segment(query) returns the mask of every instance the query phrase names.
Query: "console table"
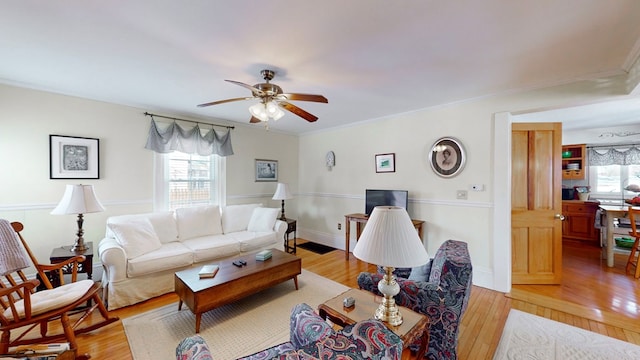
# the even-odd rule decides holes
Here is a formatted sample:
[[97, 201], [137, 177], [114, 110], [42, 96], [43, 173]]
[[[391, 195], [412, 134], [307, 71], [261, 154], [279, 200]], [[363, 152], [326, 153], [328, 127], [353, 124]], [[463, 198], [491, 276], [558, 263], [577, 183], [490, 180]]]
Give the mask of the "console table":
[[[351, 214], [345, 215], [345, 258], [348, 262], [350, 253], [349, 249], [350, 243], [350, 225], [351, 221], [356, 222], [356, 241], [358, 240], [361, 234], [363, 225], [367, 222], [369, 217], [366, 214], [360, 213]], [[416, 220], [412, 219], [411, 221], [418, 232], [419, 237], [422, 241], [423, 237], [423, 228], [424, 220]]]

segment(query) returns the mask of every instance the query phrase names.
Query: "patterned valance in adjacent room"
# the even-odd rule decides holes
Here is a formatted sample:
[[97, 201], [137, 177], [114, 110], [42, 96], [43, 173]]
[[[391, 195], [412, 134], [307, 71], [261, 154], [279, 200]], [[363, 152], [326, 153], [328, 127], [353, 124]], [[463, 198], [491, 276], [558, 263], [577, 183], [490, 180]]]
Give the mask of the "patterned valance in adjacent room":
[[636, 145], [615, 145], [617, 146], [605, 147], [594, 147], [589, 149], [588, 153], [589, 161], [589, 165], [595, 166], [616, 165], [629, 165], [640, 164], [640, 148]]

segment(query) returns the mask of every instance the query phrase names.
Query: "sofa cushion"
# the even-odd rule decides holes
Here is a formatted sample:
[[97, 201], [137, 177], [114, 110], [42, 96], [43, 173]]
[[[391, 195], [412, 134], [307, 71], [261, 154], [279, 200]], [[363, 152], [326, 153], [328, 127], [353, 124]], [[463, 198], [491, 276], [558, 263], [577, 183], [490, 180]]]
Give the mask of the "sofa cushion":
[[113, 233], [117, 241], [125, 250], [128, 259], [132, 259], [158, 249], [163, 246], [149, 219], [144, 217], [132, 219], [125, 222], [119, 223], [111, 223], [107, 225]]
[[209, 235], [183, 241], [182, 244], [191, 250], [193, 254], [193, 259], [194, 263], [197, 263], [214, 259], [240, 254], [240, 245], [231, 235]]
[[262, 204], [244, 204], [242, 205], [230, 205], [225, 207], [222, 213], [222, 229], [224, 234], [240, 231], [247, 230], [249, 222], [252, 216], [254, 208], [262, 207]]
[[163, 244], [161, 248], [133, 259], [130, 259], [127, 263], [127, 277], [134, 277], [158, 272], [166, 270], [181, 268], [193, 264], [193, 255], [190, 249], [179, 242], [173, 242], [171, 243]]
[[[151, 223], [158, 237], [162, 243], [166, 243], [178, 240], [178, 231], [173, 211], [159, 211], [159, 212], [113, 216], [108, 218], [107, 224], [120, 224], [128, 222], [132, 220], [144, 218], [148, 219]], [[106, 237], [116, 237], [107, 225]]]
[[262, 232], [273, 231], [276, 220], [280, 209], [276, 208], [270, 208], [258, 207], [253, 210], [252, 215], [248, 224], [247, 230], [255, 232]]
[[278, 240], [276, 237], [276, 233], [272, 231], [266, 232], [258, 232], [242, 231], [238, 231], [227, 235], [231, 237], [239, 244], [240, 251], [245, 252], [256, 250], [266, 247], [270, 245], [276, 245]]
[[180, 241], [208, 235], [222, 234], [220, 211], [219, 206], [207, 205], [205, 206], [199, 206], [180, 208], [176, 209], [176, 218]]

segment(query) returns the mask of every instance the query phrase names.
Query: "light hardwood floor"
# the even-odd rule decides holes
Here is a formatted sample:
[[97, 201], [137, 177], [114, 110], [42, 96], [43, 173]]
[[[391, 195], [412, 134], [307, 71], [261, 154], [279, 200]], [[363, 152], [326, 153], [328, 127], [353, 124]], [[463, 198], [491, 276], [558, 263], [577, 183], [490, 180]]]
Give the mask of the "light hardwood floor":
[[[638, 304], [640, 297], [640, 288], [636, 280], [624, 274], [625, 255], [616, 255], [615, 268], [608, 268], [605, 261], [600, 259], [598, 248], [565, 243], [563, 261], [564, 275], [562, 285], [515, 286], [509, 295], [479, 287], [473, 287], [468, 308], [462, 320], [458, 350], [460, 359], [491, 359], [497, 347], [509, 310], [514, 308], [636, 344], [640, 344], [640, 328]], [[344, 251], [337, 250], [321, 255], [299, 248], [296, 254], [302, 258], [303, 268], [351, 287], [357, 287], [356, 278], [361, 271], [375, 271], [375, 266], [363, 263], [352, 256], [348, 262], [344, 260]], [[78, 338], [80, 352], [91, 354], [93, 359], [132, 359], [121, 321]], [[122, 319], [177, 301], [175, 294], [168, 294], [139, 304], [111, 312]]]

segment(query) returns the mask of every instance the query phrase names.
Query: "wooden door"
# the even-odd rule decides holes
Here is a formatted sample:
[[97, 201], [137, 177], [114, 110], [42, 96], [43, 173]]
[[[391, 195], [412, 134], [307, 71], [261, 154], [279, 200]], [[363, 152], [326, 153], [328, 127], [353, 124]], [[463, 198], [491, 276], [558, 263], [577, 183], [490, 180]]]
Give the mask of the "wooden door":
[[513, 123], [512, 128], [512, 173], [511, 206], [512, 284], [560, 284], [562, 271], [562, 228], [561, 215], [562, 211], [561, 192], [561, 123]]

